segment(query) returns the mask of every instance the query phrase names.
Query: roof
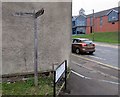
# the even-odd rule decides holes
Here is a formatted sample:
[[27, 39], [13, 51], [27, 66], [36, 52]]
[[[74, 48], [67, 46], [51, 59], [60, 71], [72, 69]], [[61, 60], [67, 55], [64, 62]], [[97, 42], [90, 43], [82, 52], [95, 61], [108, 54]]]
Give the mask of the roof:
[[[94, 14], [95, 17], [99, 17], [107, 15], [107, 14], [113, 10], [114, 11], [119, 12], [119, 7], [114, 7], [116, 8], [113, 8], [106, 10], [95, 13]], [[89, 14], [89, 15], [86, 16], [89, 17], [93, 16], [93, 14]]]
[[77, 18], [81, 16], [86, 17], [84, 18], [88, 17], [84, 14], [81, 14], [76, 17]]
[[113, 11], [117, 13], [118, 13], [118, 11], [113, 9], [109, 11], [106, 15], [108, 15]]
[[74, 39], [85, 40], [90, 40], [87, 38], [71, 38]]
[[87, 16], [83, 14], [84, 15], [72, 16], [72, 21], [75, 21], [78, 17], [83, 16], [86, 18]]
[[76, 21], [74, 20], [78, 17], [76, 16], [72, 16], [72, 21]]

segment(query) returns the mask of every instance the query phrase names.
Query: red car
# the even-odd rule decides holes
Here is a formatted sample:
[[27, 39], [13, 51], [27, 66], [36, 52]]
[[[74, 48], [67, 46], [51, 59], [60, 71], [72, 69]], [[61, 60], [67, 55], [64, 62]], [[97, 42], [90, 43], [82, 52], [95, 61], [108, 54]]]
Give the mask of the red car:
[[78, 54], [82, 53], [80, 54], [86, 53], [93, 54], [95, 51], [95, 45], [91, 40], [83, 38], [76, 38], [72, 39], [72, 52], [76, 52], [74, 53]]

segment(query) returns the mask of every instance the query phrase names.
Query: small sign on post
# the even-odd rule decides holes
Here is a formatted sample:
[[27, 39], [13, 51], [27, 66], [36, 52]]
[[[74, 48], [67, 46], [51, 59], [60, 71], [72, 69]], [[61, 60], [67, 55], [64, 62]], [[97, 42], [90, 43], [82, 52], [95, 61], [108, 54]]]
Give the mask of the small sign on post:
[[61, 78], [62, 78], [63, 74], [65, 74], [65, 81], [64, 79], [65, 83], [65, 89], [66, 91], [66, 87], [67, 73], [67, 60], [66, 60], [60, 64], [54, 71], [54, 92], [53, 90], [54, 94], [53, 93], [54, 97], [56, 97], [56, 85]]
[[39, 17], [40, 16], [44, 13], [44, 9], [42, 7], [42, 9], [35, 13], [35, 18]]

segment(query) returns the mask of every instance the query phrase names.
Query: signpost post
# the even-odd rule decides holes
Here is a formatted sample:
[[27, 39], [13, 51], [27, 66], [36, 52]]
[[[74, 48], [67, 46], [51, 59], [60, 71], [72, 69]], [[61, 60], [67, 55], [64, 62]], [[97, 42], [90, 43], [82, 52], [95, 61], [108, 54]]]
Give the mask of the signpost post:
[[23, 12], [17, 12], [16, 11], [15, 16], [24, 16], [28, 15], [33, 16], [34, 20], [34, 82], [35, 86], [38, 86], [38, 39], [37, 26], [37, 18], [43, 14], [44, 13], [44, 9], [43, 8], [37, 12], [35, 12], [35, 9], [33, 13]]
[[42, 9], [35, 13], [35, 9], [34, 12], [34, 82], [35, 86], [38, 86], [38, 39], [37, 26], [37, 18], [43, 14], [44, 13], [44, 9], [42, 7]]

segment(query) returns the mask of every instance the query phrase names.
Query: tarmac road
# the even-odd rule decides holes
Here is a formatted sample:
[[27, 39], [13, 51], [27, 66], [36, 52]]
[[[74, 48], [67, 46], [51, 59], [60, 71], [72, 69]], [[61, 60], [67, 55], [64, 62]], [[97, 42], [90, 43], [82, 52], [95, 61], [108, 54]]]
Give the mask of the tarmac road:
[[83, 57], [95, 60], [101, 62], [105, 64], [107, 64], [111, 66], [118, 67], [118, 46], [116, 45], [107, 44], [103, 43], [95, 43], [96, 45], [96, 50], [94, 54], [92, 55], [82, 55]]

